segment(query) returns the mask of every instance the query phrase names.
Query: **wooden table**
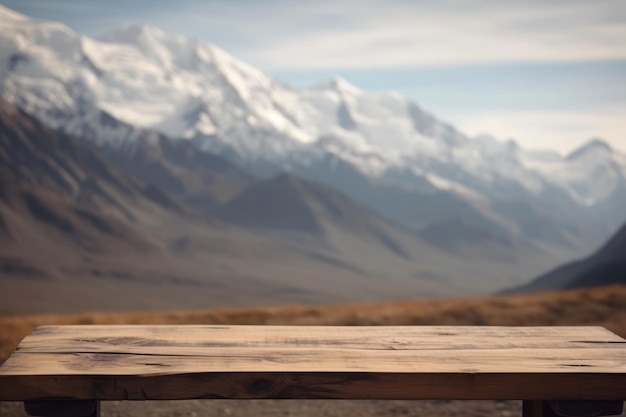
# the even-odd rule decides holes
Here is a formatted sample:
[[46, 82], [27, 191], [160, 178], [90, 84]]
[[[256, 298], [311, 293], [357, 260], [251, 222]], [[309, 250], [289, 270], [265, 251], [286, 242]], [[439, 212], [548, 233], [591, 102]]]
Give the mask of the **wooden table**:
[[601, 327], [501, 327], [417, 326], [351, 327], [179, 325], [146, 326], [142, 325], [117, 326], [40, 326], [22, 341], [15, 352], [0, 368], [0, 401], [25, 401], [27, 412], [32, 415], [98, 416], [99, 400], [257, 399], [515, 399], [524, 400], [524, 415], [538, 416], [552, 412], [543, 400], [586, 400], [586, 403], [560, 402], [573, 408], [619, 406], [626, 397], [626, 341]]

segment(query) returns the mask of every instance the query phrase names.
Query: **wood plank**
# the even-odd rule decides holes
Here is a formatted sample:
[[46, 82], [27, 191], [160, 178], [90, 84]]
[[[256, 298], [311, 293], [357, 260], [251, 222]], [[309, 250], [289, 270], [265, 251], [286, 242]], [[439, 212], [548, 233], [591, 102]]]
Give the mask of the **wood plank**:
[[603, 328], [593, 327], [469, 327], [447, 326], [337, 327], [252, 326], [44, 326], [28, 336], [0, 369], [0, 401], [46, 398], [117, 399], [274, 398], [521, 399], [626, 399], [626, 341]]
[[411, 400], [444, 399], [454, 400], [503, 399], [537, 400], [547, 398], [560, 398], [566, 400], [620, 400], [624, 398], [626, 381], [621, 375], [557, 374], [479, 374], [457, 373], [446, 374], [340, 373], [277, 373], [233, 372], [229, 373], [189, 373], [142, 376], [91, 375], [69, 376], [16, 376], [0, 378], [0, 392], [3, 400], [19, 401], [46, 398], [117, 400], [174, 400], [197, 399], [402, 399]]
[[100, 402], [95, 400], [40, 400], [38, 401], [25, 401], [24, 406], [26, 413], [30, 416], [55, 417], [55, 416], [70, 417], [100, 417]]
[[172, 351], [167, 355], [154, 354], [116, 353], [16, 353], [9, 358], [0, 370], [0, 377], [4, 375], [80, 375], [87, 374], [110, 375], [145, 375], [171, 373], [216, 372], [363, 372], [386, 373], [488, 373], [584, 373], [626, 374], [626, 349], [484, 349], [430, 350], [409, 351], [379, 350], [316, 349], [226, 348], [227, 349], [204, 350], [195, 356], [179, 355]]
[[612, 347], [610, 343], [626, 343], [623, 339], [601, 328], [513, 328], [499, 327], [478, 329], [471, 327], [432, 327], [420, 328], [404, 326], [390, 327], [305, 327], [259, 326], [126, 326], [91, 326], [87, 338], [83, 326], [41, 327], [21, 343], [18, 349], [22, 352], [118, 352], [164, 354], [174, 348], [179, 355], [195, 355], [203, 348], [253, 347], [298, 348], [331, 347], [335, 349], [379, 349], [383, 350], [442, 349], [494, 349], [524, 347], [553, 348], [564, 347], [597, 347], [597, 343], [604, 343], [607, 348]]
[[235, 341], [248, 340], [266, 340], [268, 336], [284, 340], [295, 337], [308, 338], [316, 340], [341, 340], [352, 337], [371, 339], [383, 336], [390, 337], [432, 338], [437, 339], [448, 336], [461, 338], [479, 335], [481, 339], [512, 338], [520, 337], [524, 339], [543, 338], [574, 340], [581, 337], [585, 340], [606, 341], [624, 341], [620, 337], [602, 327], [588, 326], [565, 326], [557, 327], [551, 326], [533, 327], [473, 326], [267, 326], [241, 325], [237, 326], [217, 325], [70, 325], [66, 326], [40, 326], [27, 339], [45, 339], [64, 335], [69, 337], [86, 336], [85, 332], [88, 328], [88, 335], [95, 336], [155, 337], [164, 334], [170, 337], [182, 337], [186, 340], [205, 340], [208, 332], [215, 338]]

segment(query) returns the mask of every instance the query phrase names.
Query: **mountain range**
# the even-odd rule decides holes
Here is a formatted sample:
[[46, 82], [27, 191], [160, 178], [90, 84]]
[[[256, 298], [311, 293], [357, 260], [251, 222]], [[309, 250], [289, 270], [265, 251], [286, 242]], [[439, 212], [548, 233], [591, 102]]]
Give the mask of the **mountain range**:
[[[211, 156], [165, 137], [149, 135], [142, 138], [142, 156], [131, 169], [125, 152], [116, 153], [49, 127], [8, 102], [0, 102], [0, 276], [2, 307], [8, 311], [48, 311], [52, 310], [186, 308], [227, 305], [270, 304], [292, 302], [314, 303], [479, 293], [524, 281], [529, 270], [538, 273], [554, 262], [541, 251], [513, 239], [499, 251], [469, 254], [453, 253], [430, 235], [417, 233], [390, 222], [337, 190], [286, 173], [267, 179], [249, 176], [218, 156]], [[140, 179], [152, 172], [170, 175], [175, 185], [166, 190]], [[500, 243], [494, 236], [486, 236], [480, 246], [487, 248], [487, 242]], [[179, 149], [167, 158], [157, 157], [162, 150]], [[198, 200], [185, 201], [189, 197], [202, 196]], [[203, 162], [199, 170], [192, 161]], [[193, 182], [192, 172], [201, 173]]]
[[[8, 276], [44, 261], [28, 250], [36, 239], [42, 248], [59, 240], [86, 254], [66, 263], [63, 256], [45, 262], [78, 282], [86, 272], [105, 268], [112, 254], [134, 241], [132, 249], [122, 250], [129, 261], [114, 272], [121, 276], [160, 277], [168, 274], [173, 289], [178, 279], [222, 289], [210, 295], [194, 294], [196, 302], [293, 301], [324, 301], [485, 292], [517, 285], [565, 260], [588, 253], [626, 221], [626, 156], [597, 138], [564, 158], [555, 152], [525, 150], [512, 141], [501, 141], [489, 136], [471, 137], [433, 116], [419, 104], [393, 92], [367, 93], [338, 77], [303, 90], [284, 85], [211, 44], [165, 33], [148, 25], [127, 26], [95, 38], [79, 35], [60, 23], [30, 19], [0, 5], [0, 94], [3, 116], [3, 201], [0, 234], [14, 245], [2, 268]], [[174, 288], [169, 304], [183, 303], [184, 293]], [[155, 260], [150, 269], [136, 270], [147, 259]], [[165, 299], [163, 288], [154, 291], [155, 300]]]
[[60, 23], [32, 20], [3, 7], [0, 16], [4, 29], [0, 39], [1, 56], [0, 95], [53, 127], [89, 140], [134, 152], [142, 128], [193, 144], [198, 149], [221, 155], [253, 174], [266, 175], [287, 171], [337, 188], [392, 220], [415, 228], [460, 215], [541, 241], [575, 246], [582, 239], [598, 244], [625, 221], [622, 208], [626, 203], [626, 157], [600, 140], [592, 141], [565, 158], [553, 152], [526, 151], [512, 141], [502, 142], [488, 136], [471, 138], [434, 116], [417, 104], [393, 92], [367, 93], [337, 77], [308, 89], [299, 90], [286, 86], [210, 44], [164, 33], [148, 25], [125, 26], [94, 39], [79, 35]]

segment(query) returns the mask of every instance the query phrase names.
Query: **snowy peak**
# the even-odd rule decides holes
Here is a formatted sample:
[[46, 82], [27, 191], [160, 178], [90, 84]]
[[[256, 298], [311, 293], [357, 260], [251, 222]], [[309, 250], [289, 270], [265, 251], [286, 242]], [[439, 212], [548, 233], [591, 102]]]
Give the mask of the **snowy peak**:
[[197, 56], [194, 43], [192, 41], [180, 36], [170, 35], [151, 25], [139, 24], [125, 26], [107, 33], [99, 37], [99, 41], [112, 45], [124, 45], [136, 49], [143, 57], [156, 64], [167, 71], [171, 71], [178, 67], [190, 68], [194, 66], [194, 60]]
[[0, 33], [0, 62], [9, 59], [8, 65], [0, 66], [0, 78], [4, 75], [1, 71], [7, 68], [11, 71], [15, 70], [16, 63], [26, 64], [29, 60], [31, 65], [26, 75], [34, 78], [38, 78], [48, 71], [47, 66], [52, 64], [50, 58], [55, 55], [61, 61], [54, 70], [58, 73], [64, 73], [69, 60], [73, 62], [80, 48], [82, 38], [65, 25], [54, 21], [34, 20], [0, 6], [0, 22], [2, 29]]
[[[463, 199], [483, 202], [508, 200], [533, 201], [550, 212], [578, 205], [581, 210], [611, 199], [616, 190], [626, 187], [626, 157], [599, 140], [592, 141], [568, 157], [527, 151], [513, 143], [486, 136], [473, 139], [398, 93], [374, 93], [362, 91], [338, 75], [315, 87], [300, 90], [284, 86], [257, 69], [239, 60], [212, 44], [165, 33], [150, 25], [130, 25], [108, 33], [97, 40], [80, 36], [61, 24], [28, 19], [0, 6], [0, 95], [53, 127], [103, 143], [128, 144], [135, 140], [133, 130], [147, 129], [177, 139], [189, 139], [199, 150], [226, 155], [251, 169], [287, 170], [298, 174], [308, 172], [309, 178], [328, 177], [317, 172], [330, 160], [380, 184], [412, 190], [429, 183], [447, 193], [462, 191]], [[342, 179], [334, 179], [328, 183], [333, 186]]]
[[150, 59], [156, 58], [159, 63], [171, 71], [182, 71], [195, 72], [207, 70], [233, 71], [243, 73], [252, 77], [265, 77], [260, 71], [238, 60], [213, 44], [166, 33], [152, 25], [142, 24], [133, 24], [124, 26], [100, 36], [99, 41], [111, 44], [126, 45], [137, 48], [146, 57]]
[[26, 16], [16, 12], [4, 6], [0, 5], [0, 22], [17, 21], [23, 21], [28, 20], [30, 19]]
[[[626, 156], [615, 150], [602, 139], [593, 139], [574, 151], [565, 158], [559, 160], [551, 159], [543, 159], [531, 157], [526, 160], [527, 166], [540, 172], [545, 175], [546, 179], [552, 183], [557, 184], [569, 194], [579, 203], [590, 209], [601, 211], [604, 204], [609, 204], [614, 200], [615, 210], [624, 210], [618, 208], [617, 200], [626, 188]], [[625, 220], [620, 216], [619, 221]]]
[[98, 38], [102, 41], [116, 43], [123, 43], [136, 45], [140, 42], [151, 39], [162, 39], [166, 36], [164, 32], [154, 26], [145, 24], [132, 24], [130, 25], [126, 25], [102, 35]]
[[328, 80], [319, 84], [315, 86], [316, 89], [320, 89], [331, 90], [338, 93], [343, 94], [355, 95], [363, 92], [361, 90], [343, 78], [337, 75], [335, 75]]
[[594, 138], [589, 141], [577, 149], [571, 152], [567, 157], [568, 160], [576, 160], [591, 154], [600, 154], [609, 155], [613, 153], [613, 149], [608, 143], [603, 140], [598, 138]]

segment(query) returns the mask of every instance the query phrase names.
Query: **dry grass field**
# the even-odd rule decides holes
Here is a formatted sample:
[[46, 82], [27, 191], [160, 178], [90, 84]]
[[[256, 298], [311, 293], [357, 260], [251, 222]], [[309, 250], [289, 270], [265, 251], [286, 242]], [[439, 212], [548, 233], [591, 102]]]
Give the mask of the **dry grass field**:
[[297, 305], [273, 307], [219, 309], [200, 311], [183, 311], [128, 313], [102, 313], [58, 314], [17, 316], [7, 315], [0, 316], [0, 361], [4, 361], [15, 348], [21, 339], [37, 326], [47, 324], [279, 324], [302, 325], [420, 325], [437, 324], [460, 325], [601, 325], [626, 338], [626, 286], [609, 286], [605, 287], [549, 293], [509, 296], [496, 296], [454, 299], [401, 301], [386, 303], [357, 304], [328, 306], [301, 306]]

